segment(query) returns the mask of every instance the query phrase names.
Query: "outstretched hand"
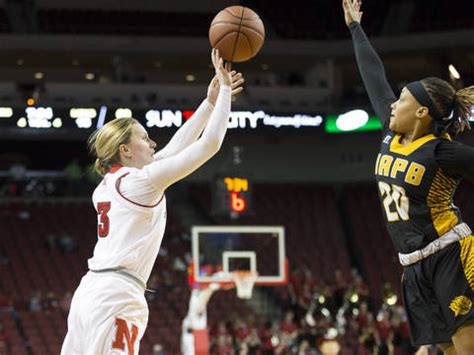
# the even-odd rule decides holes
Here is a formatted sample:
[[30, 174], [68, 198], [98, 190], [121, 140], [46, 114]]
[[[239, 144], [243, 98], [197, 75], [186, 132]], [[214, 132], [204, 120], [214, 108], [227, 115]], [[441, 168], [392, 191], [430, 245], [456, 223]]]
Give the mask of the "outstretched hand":
[[[208, 88], [207, 97], [208, 101], [212, 104], [215, 105], [219, 91], [222, 79], [227, 80], [228, 75], [230, 75], [230, 85], [224, 84], [230, 86], [232, 91], [232, 97], [243, 91], [243, 87], [244, 79], [241, 73], [236, 72], [235, 70], [231, 70], [231, 63], [229, 62], [222, 66], [222, 69], [218, 66], [223, 64], [218, 62], [223, 60], [220, 58], [217, 50], [213, 49], [212, 56], [213, 64], [216, 70], [216, 74], [213, 78]], [[220, 78], [221, 76], [225, 76], [225, 78]], [[217, 69], [216, 67], [216, 63], [218, 64]]]
[[223, 86], [231, 86], [232, 82], [232, 78], [230, 72], [230, 67], [227, 63], [224, 67], [224, 61], [222, 57], [220, 55], [218, 50], [214, 48], [213, 48], [211, 53], [211, 57], [212, 61], [216, 74], [219, 84]]
[[363, 13], [360, 10], [362, 2], [361, 0], [343, 0], [342, 2], [344, 13], [345, 21], [347, 26], [349, 26], [352, 22], [356, 22], [360, 24]]

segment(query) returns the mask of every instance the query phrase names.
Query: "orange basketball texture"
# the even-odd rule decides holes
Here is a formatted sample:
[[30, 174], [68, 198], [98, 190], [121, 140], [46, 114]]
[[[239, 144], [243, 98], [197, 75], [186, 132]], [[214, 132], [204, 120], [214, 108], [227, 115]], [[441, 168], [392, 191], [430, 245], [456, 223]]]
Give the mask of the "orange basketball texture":
[[255, 56], [261, 48], [264, 42], [265, 36], [265, 31], [263, 23], [257, 14], [252, 10], [246, 7], [240, 6], [230, 6], [219, 12], [212, 21], [209, 32], [209, 39], [212, 47], [218, 49], [221, 55], [225, 60], [235, 62], [241, 62], [246, 61]]

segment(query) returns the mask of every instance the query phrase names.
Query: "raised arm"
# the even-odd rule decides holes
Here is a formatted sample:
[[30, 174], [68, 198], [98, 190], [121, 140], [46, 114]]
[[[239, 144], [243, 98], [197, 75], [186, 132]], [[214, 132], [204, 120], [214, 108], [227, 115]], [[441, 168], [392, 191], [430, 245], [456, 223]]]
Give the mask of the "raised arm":
[[381, 120], [383, 124], [387, 123], [390, 117], [391, 110], [390, 105], [397, 99], [386, 78], [384, 67], [380, 58], [372, 46], [361, 26], [360, 23], [363, 12], [360, 11], [361, 2], [358, 0], [343, 0], [343, 6], [346, 24], [349, 28], [351, 33], [357, 62], [364, 84], [373, 108]]
[[163, 191], [169, 186], [175, 182], [185, 177], [197, 169], [218, 152], [222, 144], [227, 129], [230, 112], [231, 102], [231, 91], [232, 79], [230, 67], [225, 68], [222, 59], [219, 55], [217, 50], [212, 50], [212, 59], [218, 79], [220, 87], [215, 106], [208, 123], [200, 139], [191, 144], [175, 155], [160, 160], [156, 160], [143, 168], [147, 175], [149, 180], [158, 190]]
[[174, 134], [172, 138], [166, 146], [154, 155], [155, 160], [159, 160], [174, 155], [196, 141], [201, 134], [211, 115], [214, 107], [206, 98], [187, 122]]
[[[174, 155], [181, 151], [197, 140], [203, 131], [213, 111], [216, 102], [220, 87], [217, 75], [210, 82], [207, 93], [207, 97], [201, 104], [192, 116], [174, 135], [168, 144], [154, 155], [155, 160], [163, 159]], [[231, 71], [232, 79], [232, 96], [236, 95], [242, 91], [243, 89], [242, 85], [244, 81], [242, 74], [235, 71]]]

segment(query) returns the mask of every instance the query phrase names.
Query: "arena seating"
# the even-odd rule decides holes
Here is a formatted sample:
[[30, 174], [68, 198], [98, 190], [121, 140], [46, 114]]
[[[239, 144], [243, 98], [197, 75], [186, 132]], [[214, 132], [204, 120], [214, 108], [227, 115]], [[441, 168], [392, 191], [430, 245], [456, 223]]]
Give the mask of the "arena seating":
[[[58, 353], [66, 328], [67, 310], [47, 304], [51, 293], [59, 304], [66, 293], [75, 289], [87, 268], [86, 259], [90, 257], [95, 240], [95, 212], [88, 200], [48, 200], [32, 202], [11, 200], [0, 204], [0, 279], [0, 306], [5, 311], [0, 313], [0, 318], [11, 354], [26, 354], [28, 350], [38, 354]], [[398, 291], [400, 272], [394, 249], [384, 227], [374, 184], [360, 184], [346, 187], [343, 194], [354, 240], [348, 241], [344, 233], [342, 219], [332, 187], [309, 185], [283, 185], [259, 184], [254, 186], [253, 215], [236, 221], [222, 216], [209, 216], [216, 223], [284, 225], [286, 229], [287, 252], [291, 269], [310, 268], [316, 280], [331, 281], [336, 267], [348, 276], [352, 265], [359, 264], [372, 294], [381, 300], [383, 283], [387, 281]], [[178, 353], [181, 322], [186, 313], [189, 296], [186, 271], [175, 267], [175, 257], [183, 260], [190, 247], [189, 241], [183, 241], [182, 234], [187, 232], [170, 208], [168, 227], [162, 247], [162, 254], [158, 258], [153, 272], [157, 277], [157, 294], [149, 299], [150, 314], [149, 325], [140, 348], [149, 354], [154, 344], [161, 344], [169, 353]], [[250, 308], [236, 296], [234, 291], [218, 292], [212, 299], [209, 306], [210, 325], [233, 314], [240, 316], [255, 316]], [[211, 210], [209, 185], [196, 183], [190, 189], [193, 205], [205, 213]], [[468, 222], [472, 221], [474, 208], [469, 204], [473, 189], [471, 184], [465, 183], [459, 189], [457, 200]], [[40, 295], [43, 310], [30, 311], [30, 301], [34, 295]], [[74, 242], [72, 251], [67, 251], [57, 240], [69, 236]], [[277, 294], [287, 300], [287, 288], [279, 288]], [[14, 311], [8, 305], [4, 298], [12, 302]]]
[[82, 34], [123, 35], [132, 35], [141, 36], [145, 35], [164, 36], [207, 36], [208, 27], [213, 18], [214, 14], [192, 13], [173, 13], [142, 11], [116, 11], [94, 10], [47, 9], [41, 9], [37, 12], [41, 31], [45, 33]]
[[0, 32], [2, 33], [11, 31], [10, 24], [9, 24], [7, 12], [5, 8], [0, 8]]
[[[0, 255], [9, 259], [0, 265], [0, 296], [5, 297], [13, 302], [15, 312], [0, 313], [0, 321], [6, 330], [7, 343], [12, 354], [22, 354], [28, 349], [37, 354], [49, 354], [58, 353], [67, 329], [66, 324], [67, 312], [55, 307], [51, 308], [47, 303], [46, 294], [53, 292], [58, 303], [67, 291], [74, 291], [87, 268], [87, 260], [91, 255], [95, 241], [95, 213], [89, 201], [75, 201], [5, 202], [1, 204], [0, 217]], [[150, 313], [149, 325], [141, 346], [144, 353], [150, 353], [154, 344], [160, 344], [171, 353], [178, 353], [182, 319], [186, 314], [189, 297], [186, 271], [175, 270], [172, 266], [175, 256], [184, 259], [184, 254], [190, 250], [189, 242], [183, 243], [177, 236], [181, 236], [182, 228], [172, 213], [169, 213], [167, 230], [162, 247], [168, 253], [158, 258], [153, 272], [157, 274], [160, 285], [154, 298], [149, 300]], [[215, 297], [216, 311], [210, 313], [210, 319], [216, 319], [236, 309], [241, 315], [252, 312], [238, 299], [233, 292]], [[60, 238], [69, 235], [77, 245], [77, 250], [67, 252], [57, 245]], [[40, 296], [42, 310], [34, 312], [29, 310], [30, 299], [35, 294]]]
[[[333, 276], [334, 269], [339, 268], [346, 275], [350, 272], [351, 264], [347, 250], [341, 222], [337, 208], [334, 194], [331, 188], [307, 185], [261, 185], [253, 186], [253, 195], [252, 208], [254, 212], [253, 216], [247, 217], [234, 221], [227, 217], [220, 216], [214, 216], [214, 222], [228, 224], [235, 223], [242, 224], [283, 225], [286, 230], [286, 240], [287, 254], [291, 268], [310, 268], [317, 279], [327, 279]], [[211, 201], [209, 185], [193, 185], [192, 194], [201, 211], [211, 211]]]
[[378, 197], [375, 183], [368, 185], [359, 185], [346, 188], [347, 209], [351, 225], [353, 226], [355, 253], [365, 275], [372, 295], [382, 299], [382, 288], [384, 282], [390, 282], [395, 290], [399, 290], [401, 271], [396, 253], [385, 227]]
[[[44, 33], [126, 35], [191, 36], [207, 36], [208, 27], [215, 13], [198, 13], [146, 11], [83, 9], [64, 9], [58, 8], [40, 8], [37, 12], [40, 31]], [[271, 7], [263, 0], [247, 0], [240, 3], [257, 11], [266, 24], [268, 36], [284, 39], [301, 39], [306, 40], [347, 38], [347, 30], [344, 25], [341, 8], [330, 1], [318, 1], [302, 0]], [[399, 29], [405, 32], [443, 30], [468, 29], [474, 25], [471, 14], [472, 4], [469, 0], [458, 1], [456, 7], [465, 11], [456, 11], [454, 16], [446, 17], [446, 13], [454, 14], [451, 4], [446, 1], [436, 0], [431, 7], [417, 1], [407, 27]], [[364, 2], [363, 9], [368, 16], [364, 19], [364, 27], [369, 35], [382, 35], [388, 16], [392, 16], [398, 11], [392, 11], [393, 3], [381, 1]], [[310, 10], [301, 12], [301, 8]]]

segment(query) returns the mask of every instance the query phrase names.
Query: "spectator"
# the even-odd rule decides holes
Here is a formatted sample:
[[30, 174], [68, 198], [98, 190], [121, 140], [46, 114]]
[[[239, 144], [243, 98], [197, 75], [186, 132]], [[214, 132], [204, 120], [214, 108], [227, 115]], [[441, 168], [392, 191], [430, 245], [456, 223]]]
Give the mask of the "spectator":
[[66, 314], [70, 313], [69, 312], [72, 299], [72, 293], [71, 291], [67, 291], [64, 295], [59, 305], [62, 311]]
[[356, 317], [356, 320], [361, 328], [366, 327], [369, 325], [369, 319], [374, 316], [372, 316], [368, 310], [368, 306], [366, 302], [362, 302], [359, 307], [359, 311]]
[[47, 293], [46, 298], [44, 301], [43, 305], [43, 309], [46, 310], [53, 310], [59, 308], [59, 302], [54, 292], [52, 291], [51, 291]]
[[13, 303], [11, 299], [5, 294], [0, 293], [0, 311], [4, 312], [13, 310]]
[[400, 349], [400, 354], [411, 354], [415, 353], [415, 348], [411, 344], [408, 325], [406, 312], [403, 307], [399, 306], [395, 308], [393, 313], [392, 324], [394, 331], [394, 345]]
[[288, 311], [285, 315], [285, 319], [280, 323], [281, 343], [283, 349], [290, 349], [296, 342], [298, 334], [298, 328], [294, 321], [294, 315], [292, 311]]
[[298, 355], [314, 355], [315, 353], [311, 348], [308, 341], [307, 340], [303, 340], [300, 344], [298, 348]]
[[41, 295], [39, 291], [33, 293], [31, 299], [30, 297], [30, 302], [29, 307], [30, 311], [35, 312], [42, 311], [42, 302]]
[[241, 344], [245, 344], [249, 342], [250, 340], [250, 330], [246, 323], [241, 319], [239, 318], [235, 321], [234, 325], [233, 334], [235, 338], [236, 344], [240, 349], [241, 345]]
[[6, 354], [8, 349], [7, 348], [7, 340], [6, 335], [4, 331], [4, 327], [2, 323], [0, 323], [0, 354]]
[[375, 324], [376, 329], [380, 340], [378, 346], [378, 354], [382, 355], [384, 354], [388, 354], [390, 350], [388, 349], [393, 349], [393, 339], [394, 335], [390, 318], [389, 313], [383, 306], [377, 316], [377, 320]]
[[77, 249], [77, 245], [76, 241], [68, 234], [66, 233], [58, 240], [58, 245], [61, 250], [62, 251], [66, 253], [70, 253], [75, 251]]
[[347, 283], [343, 276], [342, 272], [340, 269], [336, 269], [334, 273], [334, 277], [333, 282], [334, 286], [333, 289], [335, 305], [336, 309], [338, 309], [342, 306], [346, 292], [347, 287]]
[[165, 355], [165, 353], [162, 345], [160, 344], [154, 344], [152, 348], [152, 355]]
[[254, 327], [250, 329], [250, 335], [248, 339], [243, 347], [245, 348], [246, 346], [247, 350], [247, 354], [250, 355], [254, 355], [258, 354], [261, 343], [261, 340], [258, 333], [257, 329]]
[[220, 335], [217, 337], [217, 341], [214, 349], [210, 352], [214, 355], [233, 355], [234, 351], [232, 343], [232, 338], [228, 335]]
[[275, 335], [274, 331], [272, 327], [272, 323], [270, 321], [266, 321], [264, 325], [260, 332], [261, 345], [261, 349], [262, 355], [271, 355], [273, 354], [275, 349], [274, 340], [273, 338]]

